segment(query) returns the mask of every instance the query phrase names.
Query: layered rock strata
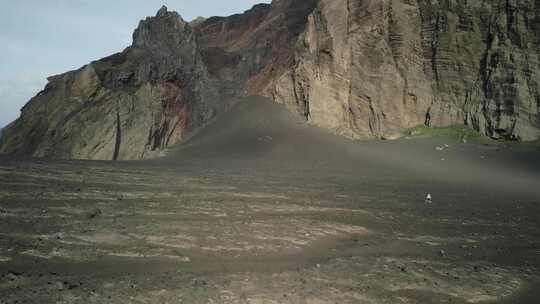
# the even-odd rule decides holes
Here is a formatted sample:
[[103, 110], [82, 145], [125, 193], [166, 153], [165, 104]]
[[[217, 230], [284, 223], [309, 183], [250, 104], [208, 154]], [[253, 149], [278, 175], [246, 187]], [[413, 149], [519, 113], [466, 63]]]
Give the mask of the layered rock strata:
[[0, 152], [45, 157], [89, 159], [139, 159], [158, 155], [160, 151], [179, 143], [189, 134], [229, 107], [236, 98], [248, 95], [264, 95], [280, 103], [313, 124], [351, 138], [397, 138], [404, 129], [421, 124], [437, 125], [465, 124], [491, 137], [518, 140], [534, 140], [540, 138], [540, 2], [533, 0], [452, 1], [448, 0], [275, 0], [270, 4], [257, 5], [245, 13], [226, 17], [199, 18], [189, 23], [163, 6], [155, 16], [142, 21], [133, 36], [133, 44], [122, 52], [89, 64], [78, 70], [51, 77], [47, 86], [22, 109], [21, 117], [6, 128], [0, 144]]

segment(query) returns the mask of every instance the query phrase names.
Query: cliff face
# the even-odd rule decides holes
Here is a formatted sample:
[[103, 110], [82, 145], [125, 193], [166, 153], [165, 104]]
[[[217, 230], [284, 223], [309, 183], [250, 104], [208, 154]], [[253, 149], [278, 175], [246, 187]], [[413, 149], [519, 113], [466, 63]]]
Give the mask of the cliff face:
[[314, 124], [351, 138], [394, 138], [404, 129], [425, 123], [430, 125], [466, 124], [490, 136], [524, 140], [540, 138], [540, 1], [530, 0], [453, 1], [403, 0], [276, 0], [271, 5], [261, 4], [242, 14], [185, 22], [178, 14], [162, 8], [156, 16], [142, 21], [135, 32], [132, 46], [120, 53], [92, 63], [78, 70], [50, 78], [48, 86], [23, 108], [21, 117], [6, 129], [0, 148], [1, 152], [70, 158], [105, 159], [138, 159], [154, 155], [163, 149], [180, 142], [186, 135], [229, 107], [236, 97], [248, 95], [265, 95], [286, 106]]
[[177, 14], [161, 9], [155, 17], [142, 21], [133, 36], [133, 45], [122, 52], [90, 64], [78, 70], [49, 78], [48, 86], [23, 108], [21, 117], [8, 128], [1, 147], [4, 152], [68, 158], [99, 159], [136, 159], [143, 158], [181, 140], [189, 128], [199, 126], [216, 113], [222, 111], [226, 104], [219, 101], [219, 95], [215, 81], [211, 79], [198, 51], [197, 38], [192, 28]]
[[540, 77], [539, 53], [540, 1], [482, 1], [364, 0], [360, 1], [334, 0], [320, 2], [309, 18], [307, 29], [300, 37], [294, 67], [284, 75], [270, 91], [274, 98], [292, 105], [302, 105], [301, 113], [316, 124], [354, 138], [369, 136], [382, 137], [396, 137], [402, 129], [425, 123], [436, 125], [467, 124], [489, 136], [531, 140], [540, 137], [539, 109]]

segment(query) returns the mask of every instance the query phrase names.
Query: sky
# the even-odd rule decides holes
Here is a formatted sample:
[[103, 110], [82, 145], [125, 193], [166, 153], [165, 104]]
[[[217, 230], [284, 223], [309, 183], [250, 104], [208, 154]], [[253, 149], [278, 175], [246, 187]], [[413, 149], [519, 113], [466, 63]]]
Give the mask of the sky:
[[257, 3], [270, 2], [269, 0], [97, 0], [0, 0], [0, 88], [0, 128], [8, 124], [19, 116], [21, 107], [45, 86], [47, 77], [78, 68], [90, 62], [118, 52], [131, 44], [132, 34], [139, 21], [147, 16], [155, 15], [162, 5], [166, 5], [168, 9], [177, 11], [184, 19], [189, 21], [199, 16], [226, 16], [245, 11]]

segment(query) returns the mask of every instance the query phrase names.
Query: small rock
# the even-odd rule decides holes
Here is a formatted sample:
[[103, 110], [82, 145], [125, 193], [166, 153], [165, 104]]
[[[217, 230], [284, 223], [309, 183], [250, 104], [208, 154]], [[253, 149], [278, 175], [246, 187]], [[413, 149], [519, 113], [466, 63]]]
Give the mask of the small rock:
[[19, 279], [23, 274], [24, 273], [13, 271], [8, 271], [6, 278], [11, 281], [14, 281]]
[[196, 279], [193, 281], [193, 285], [196, 287], [206, 287], [207, 285], [207, 284], [206, 280], [202, 280]]
[[60, 240], [64, 238], [65, 238], [65, 233], [61, 232], [53, 234], [53, 237], [58, 240]]
[[164, 16], [168, 13], [168, 9], [167, 6], [163, 5], [158, 11], [156, 15], [158, 17]]
[[101, 209], [97, 208], [95, 209], [91, 212], [89, 213], [88, 218], [93, 219], [98, 217], [102, 215], [102, 213]]
[[83, 285], [82, 282], [78, 282], [80, 283], [73, 283], [67, 284], [67, 288], [70, 290], [71, 290], [81, 287]]

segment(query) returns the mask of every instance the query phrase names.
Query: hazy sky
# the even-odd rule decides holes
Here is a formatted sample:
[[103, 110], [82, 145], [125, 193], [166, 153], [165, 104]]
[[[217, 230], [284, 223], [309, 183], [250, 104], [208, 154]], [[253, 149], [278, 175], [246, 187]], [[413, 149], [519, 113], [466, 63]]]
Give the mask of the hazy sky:
[[46, 85], [46, 77], [77, 68], [92, 61], [122, 50], [131, 44], [131, 36], [139, 21], [147, 16], [154, 15], [162, 5], [167, 5], [169, 9], [177, 11], [188, 21], [198, 16], [224, 16], [245, 11], [255, 4], [271, 0], [0, 0], [0, 83], [0, 127], [4, 126], [18, 117], [21, 107]]

